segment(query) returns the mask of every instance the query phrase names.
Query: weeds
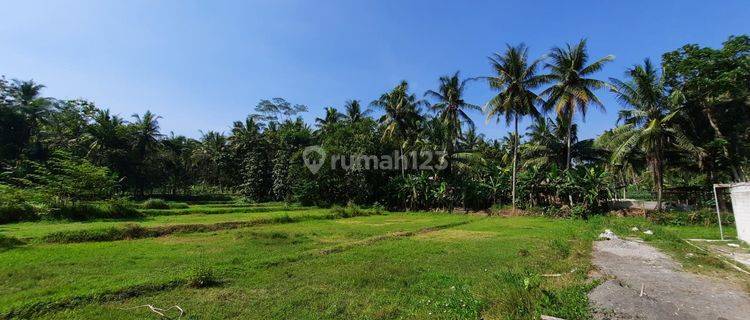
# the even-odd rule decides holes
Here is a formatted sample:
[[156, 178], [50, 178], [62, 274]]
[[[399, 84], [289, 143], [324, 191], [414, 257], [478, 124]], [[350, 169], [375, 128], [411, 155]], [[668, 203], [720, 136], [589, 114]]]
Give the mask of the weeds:
[[571, 248], [570, 244], [566, 241], [562, 239], [557, 238], [550, 241], [549, 244], [550, 248], [552, 248], [559, 258], [563, 259], [569, 257], [571, 252]]
[[187, 280], [187, 285], [192, 288], [205, 288], [215, 286], [220, 283], [213, 270], [207, 267], [199, 267], [194, 269], [190, 275]]

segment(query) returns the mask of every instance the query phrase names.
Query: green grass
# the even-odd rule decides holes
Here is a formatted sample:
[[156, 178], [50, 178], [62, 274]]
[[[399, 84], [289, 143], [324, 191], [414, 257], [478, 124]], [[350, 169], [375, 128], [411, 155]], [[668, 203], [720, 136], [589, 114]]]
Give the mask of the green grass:
[[101, 229], [113, 227], [121, 227], [128, 224], [136, 224], [144, 227], [181, 224], [206, 224], [230, 221], [249, 221], [271, 217], [278, 217], [287, 215], [291, 217], [306, 215], [322, 215], [328, 213], [328, 210], [307, 208], [306, 210], [297, 210], [291, 211], [281, 208], [260, 212], [237, 210], [227, 213], [189, 213], [178, 215], [171, 215], [149, 216], [138, 219], [99, 220], [78, 222], [52, 221], [26, 222], [0, 225], [0, 233], [19, 238], [39, 238], [54, 232]]
[[[116, 319], [140, 319], [154, 317], [146, 308], [131, 308], [146, 304], [162, 307], [178, 305], [187, 311], [187, 316], [197, 319], [257, 319], [280, 318], [309, 319], [329, 318], [334, 319], [529, 319], [530, 315], [548, 314], [567, 319], [589, 319], [586, 294], [592, 285], [586, 280], [590, 262], [591, 243], [603, 227], [612, 227], [619, 233], [642, 221], [624, 219], [562, 220], [528, 217], [506, 218], [434, 213], [394, 213], [358, 217], [354, 209], [321, 209], [303, 208], [295, 211], [245, 212], [151, 216], [134, 222], [144, 227], [161, 228], [168, 225], [213, 224], [277, 217], [333, 217], [324, 219], [301, 219], [288, 223], [270, 223], [227, 230], [170, 234], [155, 238], [62, 244], [40, 242], [41, 238], [53, 232], [98, 229], [122, 226], [120, 221], [101, 221], [85, 223], [41, 222], [4, 225], [2, 232], [8, 236], [30, 240], [27, 244], [10, 246], [0, 252], [0, 316], [39, 317], [62, 319], [85, 319], [106, 317]], [[666, 234], [650, 240], [668, 249], [674, 235], [693, 237], [711, 234], [706, 227], [653, 227], [657, 235]], [[545, 274], [563, 274], [557, 278]]]

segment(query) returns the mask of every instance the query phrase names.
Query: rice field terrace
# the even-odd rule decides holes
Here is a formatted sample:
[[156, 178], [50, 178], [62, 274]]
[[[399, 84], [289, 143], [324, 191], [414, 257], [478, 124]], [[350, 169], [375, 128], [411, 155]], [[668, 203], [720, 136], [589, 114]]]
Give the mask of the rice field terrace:
[[[0, 253], [0, 318], [85, 319], [97, 318], [130, 319], [159, 318], [146, 305], [164, 308], [179, 306], [185, 319], [256, 319], [279, 318], [310, 319], [525, 319], [543, 314], [569, 319], [590, 319], [587, 294], [597, 283], [588, 280], [592, 242], [604, 226], [624, 232], [631, 225], [647, 226], [646, 220], [595, 218], [588, 221], [534, 217], [491, 217], [476, 215], [418, 212], [389, 213], [373, 209], [345, 208], [322, 209], [273, 203], [256, 205], [225, 203], [156, 211], [143, 209], [144, 217], [131, 220], [102, 220], [87, 222], [30, 222], [0, 225], [3, 243]], [[656, 235], [651, 239], [657, 246], [675, 253], [691, 249], [676, 244], [679, 237], [718, 237], [711, 227], [656, 227]], [[710, 263], [712, 258], [696, 252], [695, 263], [723, 272], [721, 262]], [[180, 310], [173, 308], [164, 315], [177, 319]]]

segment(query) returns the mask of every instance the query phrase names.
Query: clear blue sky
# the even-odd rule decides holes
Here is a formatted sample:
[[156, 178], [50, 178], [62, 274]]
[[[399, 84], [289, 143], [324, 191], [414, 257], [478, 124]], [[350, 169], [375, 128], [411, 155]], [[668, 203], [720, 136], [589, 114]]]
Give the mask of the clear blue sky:
[[[750, 33], [750, 1], [715, 1], [443, 1], [376, 0], [370, 1], [149, 1], [5, 1], [0, 12], [0, 73], [9, 78], [32, 79], [48, 86], [44, 95], [60, 98], [86, 98], [125, 117], [149, 109], [162, 116], [162, 131], [197, 137], [202, 129], [228, 132], [231, 122], [246, 117], [261, 98], [281, 97], [311, 106], [306, 121], [321, 115], [325, 106], [341, 107], [346, 99], [357, 98], [367, 103], [406, 78], [418, 94], [436, 86], [438, 77], [459, 70], [466, 76], [482, 76], [491, 73], [486, 56], [503, 49], [506, 43], [526, 42], [535, 58], [553, 46], [588, 38], [593, 59], [612, 53], [617, 57], [598, 77], [620, 77], [625, 69], [647, 57], [658, 59], [661, 53], [691, 43], [718, 47], [730, 34]], [[608, 112], [591, 111], [581, 130], [584, 137], [592, 137], [614, 124], [618, 106], [608, 92], [600, 92]], [[505, 124], [487, 123], [478, 112], [474, 117], [480, 130], [490, 138], [505, 135]], [[482, 105], [493, 93], [482, 83], [475, 83], [468, 89], [468, 101]]]

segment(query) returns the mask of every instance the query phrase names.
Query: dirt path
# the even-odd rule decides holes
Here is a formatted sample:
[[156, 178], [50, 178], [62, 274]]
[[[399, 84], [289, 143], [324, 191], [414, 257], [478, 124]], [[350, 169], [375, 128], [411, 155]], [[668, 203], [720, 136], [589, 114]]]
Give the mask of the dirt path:
[[647, 244], [630, 240], [614, 239], [594, 242], [593, 262], [605, 282], [590, 292], [589, 296], [595, 319], [610, 319], [614, 320], [627, 319], [721, 319], [732, 320], [750, 319], [750, 295], [737, 285], [721, 279], [684, 272], [679, 264], [671, 258]]

